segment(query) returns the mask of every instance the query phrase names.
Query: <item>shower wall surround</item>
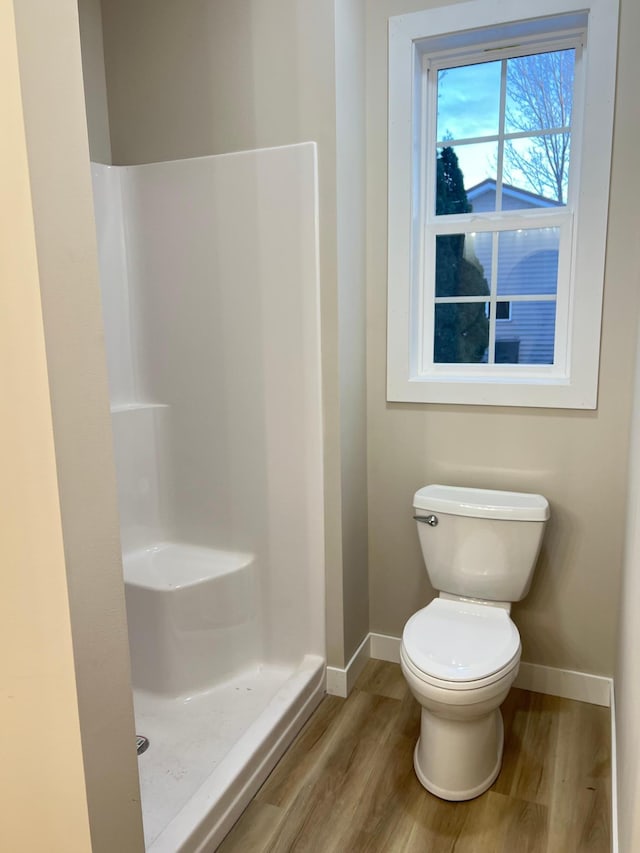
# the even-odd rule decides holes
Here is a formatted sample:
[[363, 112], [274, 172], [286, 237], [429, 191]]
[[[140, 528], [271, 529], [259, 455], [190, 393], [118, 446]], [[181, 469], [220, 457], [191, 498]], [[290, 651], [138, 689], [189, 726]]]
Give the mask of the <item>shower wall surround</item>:
[[147, 848], [158, 853], [201, 850], [221, 839], [321, 696], [324, 661], [324, 557], [316, 165], [315, 145], [309, 144], [130, 167], [93, 166], [99, 250], [137, 726], [152, 743], [139, 761]]

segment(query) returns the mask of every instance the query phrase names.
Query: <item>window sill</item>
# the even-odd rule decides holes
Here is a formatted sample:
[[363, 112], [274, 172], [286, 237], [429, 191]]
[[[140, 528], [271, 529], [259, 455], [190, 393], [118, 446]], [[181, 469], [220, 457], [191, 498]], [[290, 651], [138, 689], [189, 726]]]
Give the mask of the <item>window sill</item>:
[[555, 408], [594, 410], [597, 405], [596, 389], [580, 388], [565, 379], [551, 378], [539, 380], [534, 383], [529, 379], [490, 379], [482, 380], [448, 376], [416, 379], [388, 383], [387, 398], [388, 402], [408, 402], [413, 403], [524, 407]]

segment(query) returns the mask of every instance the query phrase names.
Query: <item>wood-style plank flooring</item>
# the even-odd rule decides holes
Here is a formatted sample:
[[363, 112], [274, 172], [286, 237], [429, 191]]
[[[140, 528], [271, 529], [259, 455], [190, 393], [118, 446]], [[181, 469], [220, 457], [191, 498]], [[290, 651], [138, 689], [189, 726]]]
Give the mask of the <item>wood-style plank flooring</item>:
[[327, 695], [218, 850], [222, 853], [282, 853], [286, 851], [326, 853], [495, 853], [608, 853], [610, 847], [610, 732], [609, 709], [512, 688], [502, 710], [505, 726], [505, 749], [502, 772], [490, 790], [477, 799], [462, 803], [447, 803], [431, 795], [420, 785], [413, 771], [412, 753], [419, 732], [420, 708], [407, 689], [398, 665], [370, 660], [348, 700]]

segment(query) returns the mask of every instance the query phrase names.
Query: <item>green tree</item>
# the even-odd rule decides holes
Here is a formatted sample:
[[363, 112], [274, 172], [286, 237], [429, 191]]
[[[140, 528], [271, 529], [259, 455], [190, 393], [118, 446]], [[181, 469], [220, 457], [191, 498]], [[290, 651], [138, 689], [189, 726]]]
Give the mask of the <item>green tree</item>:
[[[434, 345], [434, 362], [439, 363], [466, 363], [482, 361], [488, 346], [489, 326], [484, 302], [470, 303], [445, 303], [436, 305]], [[477, 260], [469, 260], [465, 253], [465, 234], [437, 235], [436, 240], [436, 296], [444, 297], [489, 295], [489, 287], [480, 264]], [[453, 147], [444, 147], [439, 153], [437, 160], [436, 193], [436, 215], [472, 212], [472, 206], [468, 201], [464, 185], [464, 178]]]

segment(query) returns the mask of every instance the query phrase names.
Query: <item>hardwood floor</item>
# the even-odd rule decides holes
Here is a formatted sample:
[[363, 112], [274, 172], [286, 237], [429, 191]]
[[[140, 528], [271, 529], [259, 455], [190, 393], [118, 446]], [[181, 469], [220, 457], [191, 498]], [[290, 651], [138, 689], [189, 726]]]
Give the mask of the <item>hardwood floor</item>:
[[420, 785], [413, 771], [412, 752], [419, 733], [420, 708], [407, 689], [398, 665], [370, 660], [348, 700], [327, 695], [218, 850], [222, 853], [304, 853], [496, 853], [607, 853], [610, 849], [610, 734], [609, 709], [513, 688], [502, 709], [505, 726], [505, 749], [502, 772], [490, 790], [476, 800], [450, 804], [431, 795]]

